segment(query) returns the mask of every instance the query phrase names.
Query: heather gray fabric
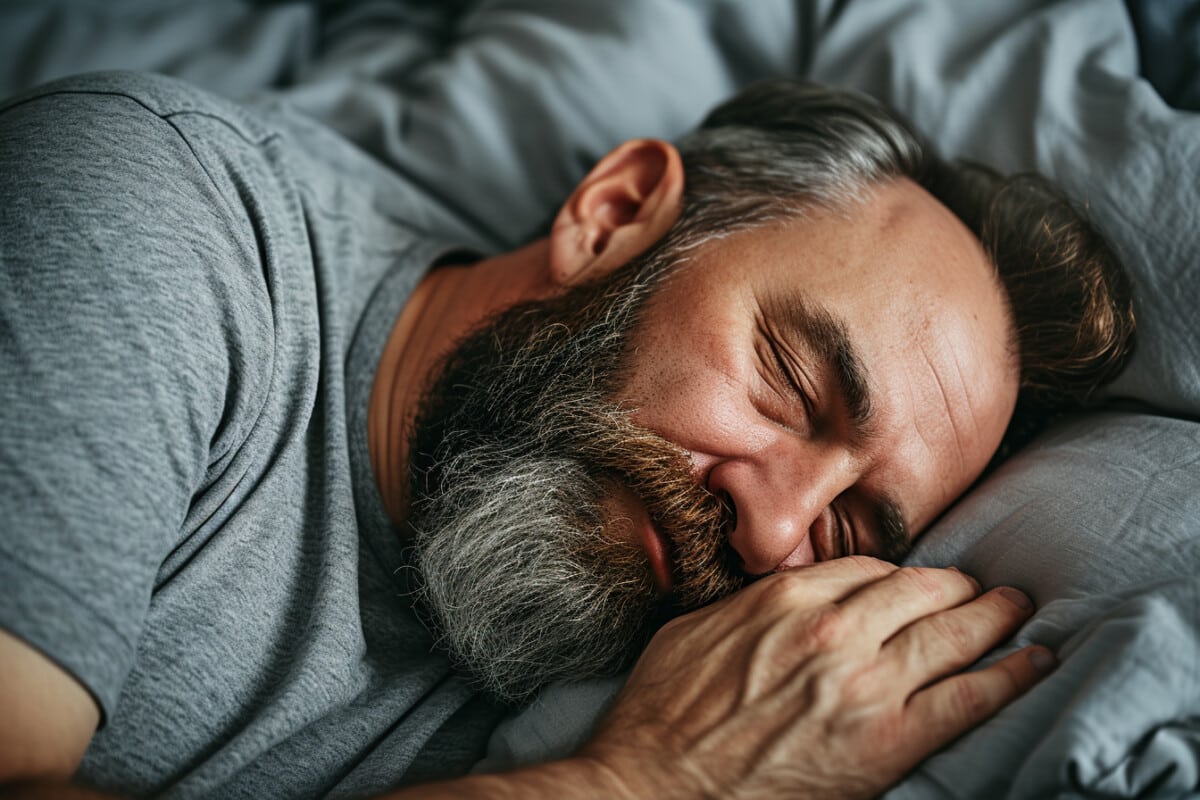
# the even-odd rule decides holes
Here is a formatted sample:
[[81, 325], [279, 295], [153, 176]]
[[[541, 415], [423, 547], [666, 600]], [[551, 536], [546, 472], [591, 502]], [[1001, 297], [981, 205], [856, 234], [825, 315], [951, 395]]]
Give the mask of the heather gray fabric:
[[447, 26], [427, 37], [424, 49], [413, 44], [413, 19], [395, 9], [421, 3], [359, 3], [342, 26], [321, 28], [322, 53], [283, 94], [298, 108], [337, 130], [398, 171], [434, 190], [485, 239], [505, 248], [522, 244], [545, 223], [589, 167], [624, 139], [640, 136], [676, 137], [693, 128], [710, 108], [753, 79], [798, 72], [818, 29], [816, 5], [787, 0], [568, 0], [478, 0], [462, 4]]
[[[1138, 71], [1143, 57], [1121, 0], [1007, 0], [1001, 3], [950, 3], [931, 0], [820, 2], [501, 0], [446, 4], [434, 1], [336, 3], [343, 13], [298, 22], [314, 48], [302, 57], [275, 48], [284, 68], [255, 82], [336, 128], [404, 177], [396, 192], [427, 213], [422, 226], [476, 246], [498, 248], [516, 243], [545, 219], [590, 163], [625, 136], [677, 136], [734, 87], [764, 74], [801, 74], [872, 92], [901, 109], [948, 155], [974, 157], [1010, 170], [1039, 169], [1057, 179], [1089, 207], [1134, 270], [1143, 338], [1134, 365], [1113, 390], [1168, 417], [1121, 415], [1080, 422], [1048, 438], [974, 492], [965, 506], [928, 534], [914, 558], [963, 560], [990, 581], [1008, 580], [1031, 590], [1044, 608], [1024, 634], [1057, 646], [1067, 662], [1036, 694], [918, 770], [894, 795], [901, 797], [971, 797], [986, 794], [1022, 796], [1126, 796], [1195, 794], [1199, 607], [1185, 574], [1200, 574], [1195, 548], [1195, 419], [1200, 418], [1199, 227], [1199, 117], [1171, 109]], [[582, 738], [618, 684], [548, 689], [534, 708], [499, 729], [484, 769], [566, 753]], [[168, 71], [195, 63], [185, 58], [154, 65]], [[86, 53], [58, 46], [64, 64]], [[245, 86], [218, 86], [235, 95]]]
[[678, 136], [695, 125], [708, 109], [751, 80], [800, 71], [830, 3], [798, 3], [793, 0], [568, 0], [339, 0], [261, 3], [232, 0], [14, 0], [0, 4], [0, 95], [52, 77], [94, 69], [122, 68], [164, 72], [241, 101], [273, 93], [345, 136], [439, 200], [491, 250], [520, 245], [544, 223], [591, 165], [623, 139], [641, 135]]
[[1017, 585], [1038, 603], [1037, 614], [997, 656], [1033, 642], [1048, 645], [1063, 661], [1055, 673], [987, 724], [931, 759], [888, 797], [1184, 797], [1200, 791], [1200, 423], [1159, 416], [1110, 413], [1076, 420], [1048, 434], [1007, 464], [925, 536], [910, 563], [960, 566], [986, 585]]
[[365, 453], [365, 409], [375, 366], [396, 314], [419, 276], [444, 247], [417, 226], [438, 219], [430, 203], [336, 137], [288, 113], [256, 115], [169, 80], [129, 74], [105, 74], [62, 82], [5, 104], [0, 111], [0, 409], [0, 622], [75, 675], [97, 698], [105, 718], [79, 770], [82, 781], [123, 794], [276, 798], [360, 795], [418, 779], [461, 773], [478, 757], [498, 712], [451, 671], [402, 597], [402, 552], [382, 513]]
[[[743, 80], [760, 75], [762, 56], [753, 31], [770, 30], [784, 3], [760, 4], [713, 41], [706, 29], [740, 15], [735, 2], [662, 4], [645, 31], [602, 2], [592, 31], [583, 6], [557, 5], [561, 18], [528, 42], [519, 37], [537, 13], [480, 7], [448, 67], [444, 3], [331, 3], [314, 33], [310, 18], [221, 2], [210, 17], [181, 4], [72, 2], [10, 4], [0, 12], [0, 59], [8, 88], [78, 69], [120, 65], [170, 70], [230, 96], [249, 97], [268, 119], [152, 78], [98, 75], [10, 102], [0, 117], [3, 156], [4, 272], [4, 402], [0, 622], [46, 651], [90, 686], [107, 718], [81, 769], [84, 780], [137, 795], [169, 788], [180, 796], [362, 795], [395, 784], [466, 770], [494, 713], [450, 675], [405, 612], [390, 572], [402, 561], [383, 527], [361, 453], [362, 405], [384, 333], [416, 274], [435, 254], [426, 236], [488, 250], [516, 242], [541, 222], [564, 189], [560, 153], [574, 174], [601, 153], [610, 139], [642, 128], [686, 127]], [[582, 94], [624, 62], [627, 75], [662, 74], [636, 104], [610, 90], [602, 118], [581, 113], [600, 100]], [[577, 51], [585, 57], [523, 103], [509, 102], [528, 76]], [[379, 161], [296, 113], [297, 106], [350, 133], [377, 130], [399, 138], [360, 141]], [[669, 45], [627, 61], [623, 36], [632, 31]], [[314, 42], [315, 62], [293, 48], [288, 29]], [[379, 82], [408, 75], [397, 105]], [[583, 150], [571, 144], [607, 118]], [[299, 77], [295, 92], [263, 92]], [[529, 140], [528, 127], [554, 136]]]

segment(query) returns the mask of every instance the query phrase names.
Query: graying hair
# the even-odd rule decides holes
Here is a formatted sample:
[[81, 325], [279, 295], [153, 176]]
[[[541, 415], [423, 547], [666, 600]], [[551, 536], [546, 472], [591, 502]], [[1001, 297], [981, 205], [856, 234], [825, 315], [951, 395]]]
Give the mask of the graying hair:
[[868, 96], [792, 81], [768, 81], [751, 87], [710, 114], [698, 129], [677, 143], [686, 173], [682, 215], [659, 246], [677, 258], [713, 239], [798, 216], [813, 208], [840, 210], [864, 200], [873, 186], [900, 175], [919, 176], [925, 164], [927, 149], [907, 125]]
[[614, 549], [599, 520], [587, 521], [578, 518], [601, 491], [592, 477], [573, 460], [523, 455], [516, 459], [484, 447], [468, 451], [470, 463], [445, 467], [456, 479], [439, 501], [439, 527], [414, 528], [416, 559], [420, 574], [415, 597], [437, 617], [433, 629], [439, 641], [484, 690], [507, 702], [519, 702], [553, 680], [574, 680], [615, 673], [628, 664], [631, 635], [643, 627], [654, 606], [652, 587], [640, 564], [600, 572], [593, 565]]

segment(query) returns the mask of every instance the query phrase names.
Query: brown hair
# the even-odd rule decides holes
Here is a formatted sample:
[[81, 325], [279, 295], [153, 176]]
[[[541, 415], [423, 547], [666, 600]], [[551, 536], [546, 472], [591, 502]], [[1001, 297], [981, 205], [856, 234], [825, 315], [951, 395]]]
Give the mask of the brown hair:
[[929, 160], [921, 182], [979, 237], [1009, 298], [1020, 359], [1021, 384], [1017, 407], [999, 454], [1001, 458], [1024, 443], [1052, 419], [1067, 411], [1089, 405], [1098, 389], [1113, 380], [1125, 366], [1133, 350], [1136, 328], [1130, 281], [1112, 247], [1086, 216], [1050, 181], [1039, 174], [1002, 175], [982, 165]]

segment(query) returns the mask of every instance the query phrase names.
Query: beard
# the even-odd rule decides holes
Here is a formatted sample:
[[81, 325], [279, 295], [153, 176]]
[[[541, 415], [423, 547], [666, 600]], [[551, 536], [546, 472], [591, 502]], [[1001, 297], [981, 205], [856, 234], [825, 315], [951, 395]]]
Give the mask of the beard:
[[[726, 539], [732, 517], [726, 505], [695, 483], [686, 452], [629, 419], [633, 410], [611, 400], [624, 377], [630, 333], [665, 270], [663, 257], [651, 254], [598, 283], [572, 289], [557, 298], [519, 305], [495, 317], [458, 345], [420, 409], [410, 447], [410, 517], [418, 610], [454, 663], [480, 686], [504, 701], [521, 701], [549, 682], [612, 675], [631, 665], [658, 624], [678, 612], [696, 608], [735, 591], [747, 582]], [[674, 587], [666, 598], [656, 590], [650, 561], [629, 521], [612, 514], [604, 502], [623, 489], [637, 497], [667, 543]]]

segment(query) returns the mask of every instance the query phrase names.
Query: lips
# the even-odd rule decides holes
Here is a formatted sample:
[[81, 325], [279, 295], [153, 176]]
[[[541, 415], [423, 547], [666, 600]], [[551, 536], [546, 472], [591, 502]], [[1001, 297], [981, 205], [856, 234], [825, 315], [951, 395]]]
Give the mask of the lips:
[[674, 587], [669, 542], [657, 529], [651, 521], [645, 506], [638, 496], [622, 483], [614, 481], [610, 487], [610, 493], [603, 503], [608, 521], [616, 525], [622, 534], [641, 547], [648, 559], [656, 589], [663, 595], [668, 594]]
[[668, 544], [663, 536], [655, 527], [643, 510], [637, 525], [637, 531], [639, 539], [649, 559], [656, 586], [659, 592], [665, 595], [671, 591], [673, 584]]

